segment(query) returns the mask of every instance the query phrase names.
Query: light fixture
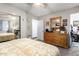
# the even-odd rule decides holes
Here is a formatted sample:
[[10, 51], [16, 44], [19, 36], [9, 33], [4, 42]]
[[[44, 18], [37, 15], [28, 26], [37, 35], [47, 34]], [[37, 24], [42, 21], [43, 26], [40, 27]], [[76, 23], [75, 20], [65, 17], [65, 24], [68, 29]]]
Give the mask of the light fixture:
[[36, 7], [44, 7], [42, 8], [46, 7], [46, 4], [45, 3], [33, 3], [33, 5], [31, 6]]
[[8, 16], [8, 17], [14, 20], [16, 19], [16, 17], [9, 15]]
[[56, 22], [60, 22], [59, 18], [57, 21], [56, 19]]

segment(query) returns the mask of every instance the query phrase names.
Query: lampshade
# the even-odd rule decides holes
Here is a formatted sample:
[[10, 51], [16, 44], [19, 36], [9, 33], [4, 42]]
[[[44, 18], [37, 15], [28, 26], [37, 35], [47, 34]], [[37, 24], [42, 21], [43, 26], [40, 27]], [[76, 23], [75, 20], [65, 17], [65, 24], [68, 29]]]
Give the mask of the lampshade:
[[46, 4], [45, 3], [33, 3], [33, 5], [31, 6], [36, 7], [44, 7], [42, 8], [46, 7]]

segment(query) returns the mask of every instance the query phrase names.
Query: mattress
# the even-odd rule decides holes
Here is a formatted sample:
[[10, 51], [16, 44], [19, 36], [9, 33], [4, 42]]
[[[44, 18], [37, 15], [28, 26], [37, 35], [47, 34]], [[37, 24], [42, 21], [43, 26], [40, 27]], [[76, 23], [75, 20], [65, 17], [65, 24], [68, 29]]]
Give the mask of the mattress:
[[52, 45], [47, 44], [42, 42], [33, 40], [34, 39], [22, 38], [24, 39], [19, 39], [6, 42], [2, 43], [0, 43], [0, 56], [56, 56], [60, 55], [60, 53], [57, 47], [56, 47]]
[[15, 38], [16, 35], [13, 33], [0, 33], [0, 42], [10, 40], [16, 39]]

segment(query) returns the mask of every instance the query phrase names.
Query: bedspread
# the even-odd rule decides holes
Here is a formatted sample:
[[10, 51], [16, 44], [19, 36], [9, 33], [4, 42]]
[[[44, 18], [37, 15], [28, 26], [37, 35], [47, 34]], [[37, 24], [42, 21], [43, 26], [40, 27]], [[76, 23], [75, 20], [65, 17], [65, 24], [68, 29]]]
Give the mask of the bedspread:
[[34, 41], [36, 40], [25, 38], [21, 38], [23, 39], [18, 39], [6, 42], [2, 43], [0, 43], [0, 56], [56, 56], [60, 55], [60, 53], [57, 47], [56, 47], [52, 45], [47, 44], [39, 41]]

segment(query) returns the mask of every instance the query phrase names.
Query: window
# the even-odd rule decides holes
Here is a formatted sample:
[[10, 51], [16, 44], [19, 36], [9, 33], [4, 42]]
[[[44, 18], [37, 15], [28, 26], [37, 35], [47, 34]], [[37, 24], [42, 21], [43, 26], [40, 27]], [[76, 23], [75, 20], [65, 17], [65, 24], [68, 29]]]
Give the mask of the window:
[[2, 31], [2, 21], [0, 21], [0, 31]]
[[7, 32], [9, 28], [9, 21], [5, 20], [0, 20], [0, 33], [2, 31], [3, 32]]

